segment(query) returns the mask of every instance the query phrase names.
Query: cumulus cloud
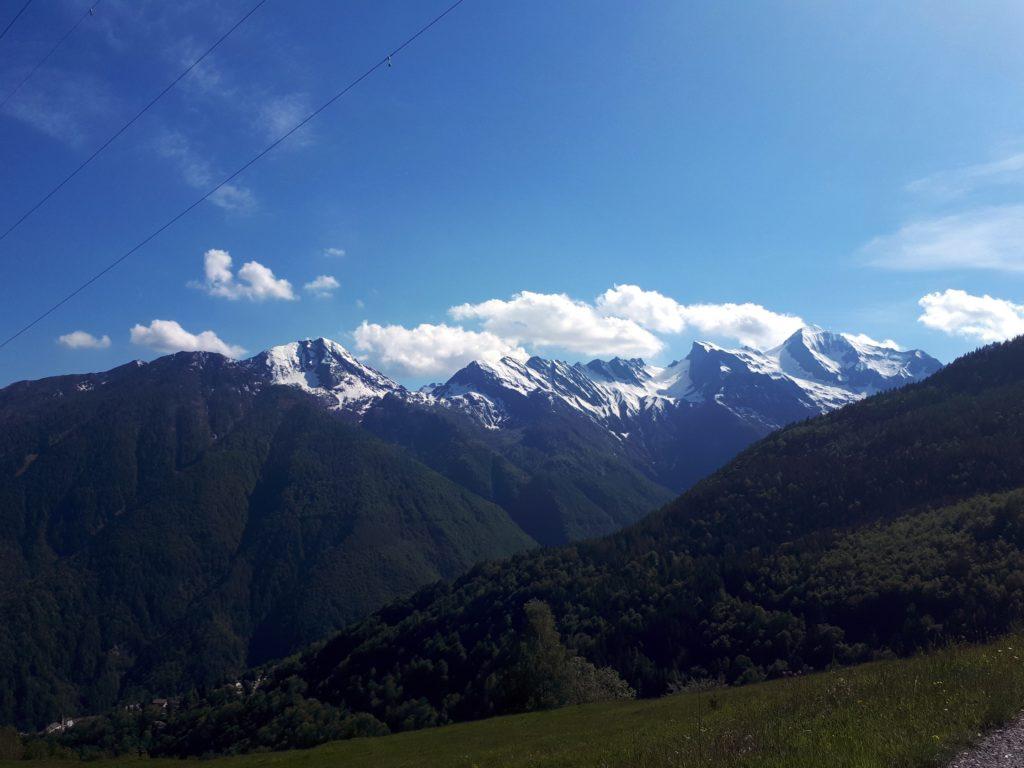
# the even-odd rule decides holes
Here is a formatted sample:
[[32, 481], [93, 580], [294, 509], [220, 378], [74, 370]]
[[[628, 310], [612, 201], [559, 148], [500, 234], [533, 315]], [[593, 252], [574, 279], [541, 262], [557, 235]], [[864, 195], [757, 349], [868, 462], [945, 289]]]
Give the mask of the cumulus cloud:
[[1001, 205], [977, 208], [966, 212], [914, 221], [907, 224], [894, 233], [873, 239], [862, 248], [862, 254], [871, 265], [890, 269], [905, 270], [978, 269], [1009, 271], [1024, 271], [1024, 205]]
[[181, 351], [204, 351], [218, 353], [229, 357], [238, 358], [245, 354], [245, 350], [240, 346], [228, 344], [220, 339], [211, 329], [195, 334], [188, 332], [177, 321], [154, 319], [149, 326], [137, 324], [129, 330], [132, 344], [149, 347], [155, 351], [169, 353]]
[[[418, 375], [445, 375], [475, 359], [492, 360], [507, 355], [521, 357], [550, 348], [571, 354], [602, 357], [621, 356], [650, 358], [665, 349], [664, 335], [690, 332], [697, 338], [713, 337], [731, 339], [748, 346], [764, 349], [777, 345], [806, 324], [799, 316], [775, 312], [755, 303], [683, 304], [656, 291], [648, 291], [634, 285], [616, 285], [591, 303], [573, 299], [564, 294], [546, 294], [524, 291], [508, 298], [451, 306], [449, 316], [462, 324], [423, 324], [413, 328], [396, 325], [383, 326], [365, 321], [354, 333], [359, 350], [372, 355], [382, 368], [393, 367]], [[852, 342], [901, 349], [891, 338], [880, 342], [864, 334], [843, 334]], [[479, 329], [464, 327], [470, 323], [479, 323]]]
[[333, 276], [327, 275], [319, 275], [313, 280], [304, 285], [304, 290], [319, 298], [328, 298], [332, 296], [334, 291], [340, 287], [339, 283]]
[[505, 356], [524, 358], [528, 355], [523, 349], [488, 331], [479, 332], [445, 324], [422, 324], [410, 329], [397, 324], [384, 326], [364, 321], [354, 332], [357, 349], [373, 357], [382, 367], [395, 367], [413, 375], [432, 376], [449, 374], [474, 360], [495, 361]]
[[683, 306], [675, 300], [656, 291], [643, 290], [639, 286], [626, 284], [614, 286], [596, 299], [596, 307], [605, 315], [612, 315], [631, 319], [643, 326], [657, 332], [666, 333], [679, 333], [687, 326], [682, 313]]
[[759, 348], [765, 348], [778, 344], [805, 324], [801, 317], [773, 312], [758, 304], [748, 303], [738, 304], [726, 303], [722, 304], [699, 304], [684, 306], [684, 316], [687, 326], [706, 334], [737, 339], [742, 344]]
[[543, 294], [524, 291], [507, 300], [493, 299], [476, 304], [463, 304], [450, 308], [449, 313], [455, 320], [475, 320], [482, 323], [484, 330], [517, 344], [526, 343], [538, 348], [553, 347], [588, 355], [651, 356], [660, 352], [664, 345], [660, 339], [631, 319], [602, 314], [589, 304], [574, 300], [564, 294]]
[[194, 287], [200, 288], [211, 295], [235, 300], [245, 298], [255, 301], [272, 300], [293, 300], [297, 298], [289, 281], [283, 278], [277, 278], [271, 269], [255, 261], [246, 262], [237, 272], [237, 281], [232, 269], [232, 258], [227, 251], [219, 249], [210, 249], [204, 253], [204, 281], [190, 283]]
[[111, 341], [109, 335], [103, 335], [99, 337], [82, 330], [76, 330], [58, 337], [57, 342], [63, 346], [73, 349], [105, 349], [111, 347]]
[[341, 258], [345, 256], [346, 252], [344, 249], [336, 247], [328, 247], [323, 250], [323, 254], [328, 257], [335, 258]]
[[751, 303], [695, 304], [685, 305], [656, 291], [643, 290], [638, 285], [618, 285], [599, 296], [596, 302], [597, 309], [606, 315], [629, 319], [644, 327], [660, 333], [680, 333], [685, 330], [694, 330], [702, 334], [736, 339], [742, 344], [759, 348], [766, 348], [779, 343], [806, 323], [798, 316], [776, 313], [760, 305]]
[[977, 339], [984, 342], [1000, 341], [1024, 334], [1024, 306], [987, 295], [977, 296], [958, 289], [948, 289], [944, 291], [927, 294], [918, 301], [924, 311], [918, 319], [924, 325], [951, 335]]

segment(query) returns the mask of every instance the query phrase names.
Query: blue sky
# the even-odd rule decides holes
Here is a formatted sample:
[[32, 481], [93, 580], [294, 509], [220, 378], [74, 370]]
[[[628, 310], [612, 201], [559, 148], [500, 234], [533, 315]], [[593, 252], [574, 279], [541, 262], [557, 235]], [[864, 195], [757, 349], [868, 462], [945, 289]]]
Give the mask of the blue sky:
[[[469, 1], [235, 182], [0, 353], [0, 382], [106, 367], [188, 346], [250, 353], [297, 338], [326, 335], [408, 384], [441, 378], [471, 357], [523, 351], [574, 359], [633, 353], [663, 362], [683, 355], [694, 338], [767, 346], [801, 320], [929, 351], [945, 361], [988, 340], [1024, 332], [1024, 105], [1018, 94], [1024, 71], [1024, 10], [1015, 3], [874, 3], [504, 2]], [[0, 244], [0, 329], [5, 337], [165, 221], [443, 9], [445, 2], [270, 2], [70, 184]], [[8, 226], [255, 3], [104, 0], [70, 39], [0, 111], [0, 225]], [[34, 3], [0, 43], [0, 92], [5, 95], [89, 2]]]

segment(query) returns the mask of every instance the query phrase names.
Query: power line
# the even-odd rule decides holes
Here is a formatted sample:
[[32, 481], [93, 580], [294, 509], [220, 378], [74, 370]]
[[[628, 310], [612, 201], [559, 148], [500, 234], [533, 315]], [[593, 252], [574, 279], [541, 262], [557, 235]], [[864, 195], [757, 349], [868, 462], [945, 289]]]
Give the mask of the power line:
[[457, 0], [394, 49], [271, 143], [219, 183], [148, 235], [138, 243], [87, 280], [23, 327], [0, 343], [2, 349], [100, 279], [165, 231], [222, 188], [231, 182], [301, 128], [379, 69], [391, 65], [392, 57], [396, 56], [462, 4], [466, 0]]
[[173, 80], [137, 113], [104, 142], [89, 156], [0, 235], [1, 242], [15, 229], [44, 204], [89, 164], [143, 115], [210, 54], [240, 26], [262, 6], [268, 1], [260, 0], [255, 5], [202, 54], [190, 64]]
[[1, 110], [7, 103], [21, 88], [28, 80], [32, 78], [35, 74], [74, 31], [89, 17], [95, 14], [95, 10], [102, 0], [96, 0], [86, 10], [82, 15], [32, 68], [29, 72], [0, 103]]
[[27, 0], [24, 4], [7, 25], [0, 34], [0, 40], [4, 39], [3, 38], [24, 12], [26, 10], [33, 0]]

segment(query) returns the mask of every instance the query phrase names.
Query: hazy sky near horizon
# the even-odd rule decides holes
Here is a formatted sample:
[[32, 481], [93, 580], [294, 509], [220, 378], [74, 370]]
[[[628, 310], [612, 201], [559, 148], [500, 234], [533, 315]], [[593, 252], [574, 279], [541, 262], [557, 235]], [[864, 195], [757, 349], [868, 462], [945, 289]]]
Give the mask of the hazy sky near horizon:
[[[946, 361], [982, 343], [1024, 332], [1024, 46], [1024, 6], [1010, 2], [915, 3], [679, 2], [466, 0], [459, 8], [250, 170], [0, 353], [0, 382], [106, 367], [179, 349], [202, 348], [239, 356], [299, 338], [327, 335], [406, 384], [442, 378], [473, 357], [534, 353], [574, 360], [622, 355], [663, 362], [683, 356], [694, 339], [768, 347], [804, 322], [925, 350]], [[0, 243], [0, 336], [9, 335], [165, 222], [445, 8], [442, 1], [268, 2], [94, 162]], [[42, 68], [0, 107], [0, 231], [4, 230], [255, 4], [255, 0], [104, 0]], [[91, 2], [33, 3], [0, 43], [0, 102]], [[0, 3], [0, 24], [6, 24], [21, 3]]]

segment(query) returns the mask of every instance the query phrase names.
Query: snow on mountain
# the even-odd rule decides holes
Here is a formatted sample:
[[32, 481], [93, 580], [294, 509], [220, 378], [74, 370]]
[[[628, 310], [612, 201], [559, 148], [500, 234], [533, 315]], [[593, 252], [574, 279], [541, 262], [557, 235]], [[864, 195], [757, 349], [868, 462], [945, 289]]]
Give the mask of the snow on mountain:
[[777, 347], [764, 352], [749, 348], [728, 349], [706, 342], [695, 342], [686, 357], [660, 368], [636, 359], [593, 360], [584, 364], [532, 357], [525, 361], [508, 356], [496, 362], [471, 362], [442, 384], [432, 384], [414, 393], [353, 357], [343, 346], [327, 339], [304, 340], [274, 347], [244, 362], [267, 383], [294, 386], [318, 395], [335, 408], [360, 416], [375, 402], [389, 394], [429, 407], [441, 407], [464, 412], [489, 429], [496, 429], [558, 409], [579, 413], [621, 436], [669, 417], [676, 412], [701, 406], [722, 408], [760, 430], [771, 430], [790, 422], [832, 410], [880, 391], [924, 378], [940, 368], [938, 361], [919, 350], [902, 351], [810, 326], [802, 328]]
[[496, 363], [473, 362], [459, 371], [445, 384], [432, 390], [432, 394], [438, 401], [470, 413], [487, 426], [499, 427], [517, 413], [532, 412], [539, 407], [564, 407], [581, 412], [602, 423], [614, 424], [652, 407], [659, 407], [658, 382], [654, 373], [657, 369], [645, 365], [642, 360], [595, 360], [585, 365], [533, 357], [524, 362], [507, 356]]
[[297, 387], [322, 397], [337, 408], [360, 415], [375, 402], [390, 392], [402, 396], [409, 394], [406, 389], [386, 376], [359, 361], [341, 345], [329, 339], [319, 338], [312, 340], [303, 340], [273, 347], [243, 362], [267, 383]]
[[510, 421], [528, 403], [543, 400], [553, 406], [575, 409], [619, 432], [629, 428], [629, 422], [639, 417], [653, 418], [676, 409], [711, 403], [729, 410], [744, 420], [771, 430], [792, 421], [832, 410], [877, 392], [924, 378], [939, 369], [941, 363], [919, 350], [905, 351], [868, 343], [814, 327], [801, 328], [777, 348], [763, 352], [751, 348], [727, 349], [705, 342], [695, 342], [688, 356], [661, 369], [637, 359], [594, 360], [586, 364], [571, 364], [534, 357], [524, 362], [509, 357], [492, 364], [473, 363], [456, 373], [446, 384], [432, 388], [431, 396], [470, 413], [491, 428]]
[[776, 360], [780, 369], [794, 378], [821, 384], [834, 385], [862, 396], [923, 378], [938, 369], [939, 362], [919, 350], [901, 351], [888, 346], [873, 345], [843, 334], [832, 333], [815, 326], [809, 326], [799, 330], [777, 347], [766, 354]]

